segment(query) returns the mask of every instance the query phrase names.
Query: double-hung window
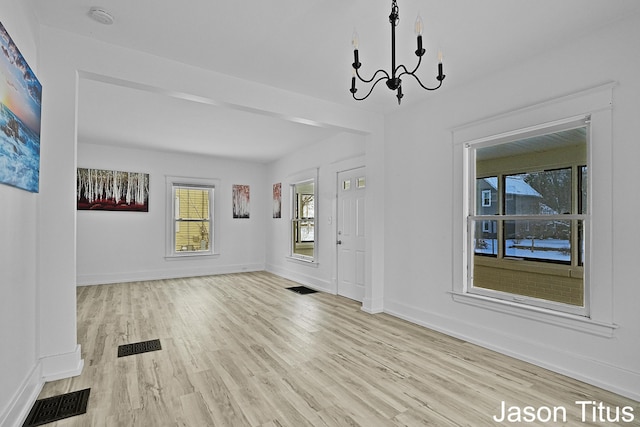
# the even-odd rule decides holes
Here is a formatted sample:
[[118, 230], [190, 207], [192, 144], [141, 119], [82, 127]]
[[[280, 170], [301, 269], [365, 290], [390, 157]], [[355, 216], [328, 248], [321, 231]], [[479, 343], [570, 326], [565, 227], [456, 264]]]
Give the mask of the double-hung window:
[[213, 188], [194, 187], [174, 185], [174, 212], [175, 210], [174, 222], [175, 252], [206, 252], [210, 251], [211, 235], [211, 203], [213, 199]]
[[313, 261], [315, 257], [316, 241], [316, 226], [315, 222], [316, 212], [316, 201], [315, 180], [311, 180], [300, 182], [291, 185], [292, 203], [291, 238], [291, 256], [297, 258], [308, 261]]
[[456, 195], [453, 200], [453, 277], [451, 294], [454, 301], [488, 310], [611, 338], [616, 328], [613, 313], [613, 213], [612, 209], [613, 167], [613, 150], [612, 115], [614, 82], [611, 82], [473, 122], [462, 124], [453, 129], [453, 188]]
[[192, 180], [168, 177], [167, 184], [168, 211], [167, 240], [167, 257], [179, 257], [199, 255], [214, 255], [214, 228], [214, 196], [215, 184], [209, 180]]
[[549, 129], [540, 129], [532, 134], [512, 136], [495, 140], [487, 140], [472, 146], [469, 153], [470, 178], [474, 180], [469, 186], [470, 211], [467, 217], [468, 240], [470, 259], [468, 273], [469, 292], [482, 295], [578, 314], [585, 314], [585, 282], [584, 278], [585, 242], [585, 223], [589, 219], [587, 210], [588, 186], [587, 144], [589, 125], [587, 120], [582, 119]]

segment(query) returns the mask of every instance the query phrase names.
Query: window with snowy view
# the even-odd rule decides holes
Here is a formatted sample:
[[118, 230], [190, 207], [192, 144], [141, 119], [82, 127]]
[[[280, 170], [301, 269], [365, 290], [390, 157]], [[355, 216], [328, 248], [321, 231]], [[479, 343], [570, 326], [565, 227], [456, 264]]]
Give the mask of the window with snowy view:
[[588, 219], [587, 210], [588, 188], [587, 142], [589, 127], [585, 120], [580, 120], [556, 129], [539, 130], [536, 134], [484, 142], [470, 148], [470, 169], [474, 178], [470, 187], [470, 210], [468, 216], [470, 266], [469, 271], [470, 292], [580, 314], [585, 305], [584, 267], [585, 259], [585, 223]]

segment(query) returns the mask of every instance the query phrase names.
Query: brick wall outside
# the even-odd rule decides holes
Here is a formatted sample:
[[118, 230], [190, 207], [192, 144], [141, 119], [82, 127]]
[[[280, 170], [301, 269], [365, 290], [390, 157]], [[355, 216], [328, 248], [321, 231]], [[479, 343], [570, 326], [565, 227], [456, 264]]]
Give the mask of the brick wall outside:
[[476, 264], [474, 268], [474, 286], [499, 291], [549, 300], [579, 306], [583, 306], [583, 279], [571, 277], [564, 275], [544, 274], [532, 272], [498, 268]]

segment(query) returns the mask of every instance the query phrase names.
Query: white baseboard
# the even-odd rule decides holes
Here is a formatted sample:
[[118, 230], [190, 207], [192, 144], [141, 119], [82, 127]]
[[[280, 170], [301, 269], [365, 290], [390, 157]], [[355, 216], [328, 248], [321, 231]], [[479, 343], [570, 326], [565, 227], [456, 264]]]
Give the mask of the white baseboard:
[[0, 415], [0, 426], [5, 427], [17, 427], [22, 426], [32, 407], [46, 382], [76, 376], [81, 374], [84, 364], [81, 354], [81, 346], [78, 344], [73, 352], [57, 355], [44, 357], [39, 360], [33, 368], [7, 407], [6, 411]]
[[364, 298], [362, 305], [362, 311], [371, 314], [375, 314], [384, 312], [383, 299], [378, 299]]
[[42, 368], [42, 377], [45, 382], [68, 378], [80, 375], [84, 365], [84, 361], [81, 357], [81, 346], [77, 345], [75, 351], [68, 353], [43, 357], [40, 361]]
[[627, 370], [571, 352], [524, 339], [525, 338], [510, 335], [507, 340], [511, 344], [508, 346], [473, 335], [459, 331], [485, 329], [486, 336], [495, 335], [496, 331], [486, 329], [476, 324], [470, 325], [464, 323], [457, 319], [436, 314], [403, 304], [386, 300], [383, 312], [445, 334], [538, 366], [549, 370], [607, 390], [640, 402], [640, 392], [637, 385], [640, 384], [640, 373]]
[[42, 377], [41, 370], [41, 365], [39, 361], [33, 368], [20, 387], [7, 407], [5, 412], [0, 415], [0, 426], [5, 427], [17, 427], [22, 426], [41, 390], [45, 382]]
[[266, 268], [264, 264], [244, 264], [240, 265], [214, 266], [191, 268], [179, 268], [167, 270], [159, 270], [135, 272], [114, 273], [90, 275], [78, 275], [76, 278], [76, 286], [83, 286], [105, 284], [124, 283], [142, 281], [159, 280], [225, 274], [258, 271], [262, 271]]

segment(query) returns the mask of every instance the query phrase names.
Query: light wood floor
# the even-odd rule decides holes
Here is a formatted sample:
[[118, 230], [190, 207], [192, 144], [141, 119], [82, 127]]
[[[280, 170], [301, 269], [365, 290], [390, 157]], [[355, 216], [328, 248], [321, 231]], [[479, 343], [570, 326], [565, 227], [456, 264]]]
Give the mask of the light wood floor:
[[[639, 425], [640, 407], [637, 402], [525, 363], [386, 315], [370, 315], [361, 311], [358, 302], [323, 293], [302, 296], [284, 289], [297, 284], [267, 273], [248, 273], [175, 280], [152, 281], [78, 288], [78, 337], [86, 366], [81, 376], [45, 384], [41, 398], [91, 387], [87, 414], [49, 424], [54, 426], [293, 426], [494, 426], [503, 399], [510, 406], [566, 406], [568, 426], [606, 425], [581, 421], [576, 400], [603, 401], [607, 406], [633, 406], [636, 421], [619, 425]], [[117, 345], [160, 338], [163, 350], [117, 359]]]

